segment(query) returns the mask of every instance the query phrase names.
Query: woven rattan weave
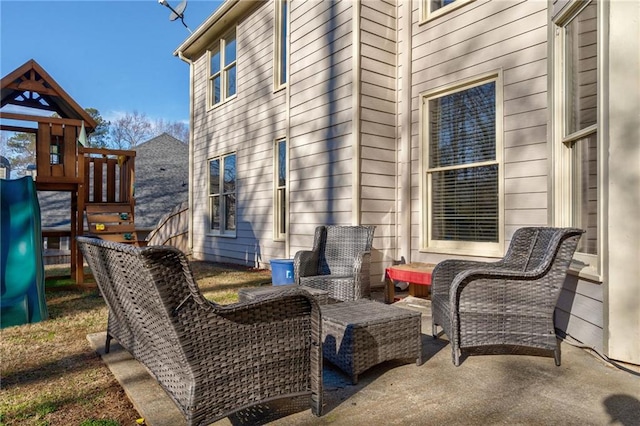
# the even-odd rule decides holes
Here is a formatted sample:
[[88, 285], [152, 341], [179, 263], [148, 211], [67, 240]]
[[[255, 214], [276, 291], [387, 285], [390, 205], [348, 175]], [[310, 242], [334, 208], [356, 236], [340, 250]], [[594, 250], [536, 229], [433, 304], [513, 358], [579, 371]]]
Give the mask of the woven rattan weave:
[[276, 296], [280, 293], [295, 288], [306, 291], [315, 298], [319, 305], [323, 305], [328, 303], [328, 292], [324, 290], [303, 286], [298, 286], [294, 284], [290, 285], [284, 285], [248, 288], [243, 288], [238, 291], [239, 302], [246, 302], [259, 300]]
[[492, 263], [457, 260], [445, 260], [437, 265], [432, 274], [432, 290], [433, 334], [436, 338], [437, 326], [441, 326], [451, 342], [453, 362], [457, 367], [460, 363], [461, 349], [473, 347], [509, 345], [535, 348], [554, 351], [555, 363], [560, 366], [560, 353], [554, 326], [554, 310], [578, 241], [583, 233], [581, 229], [567, 228], [528, 227], [518, 229], [513, 235], [508, 251], [502, 260]]
[[106, 350], [112, 336], [147, 368], [177, 405], [189, 425], [208, 424], [249, 407], [275, 400], [300, 399], [295, 397], [308, 394], [313, 413], [320, 416], [322, 404], [322, 360], [320, 344], [320, 312], [317, 302], [306, 293], [297, 289], [282, 292], [275, 298], [254, 302], [220, 306], [205, 299], [197, 287], [187, 260], [182, 252], [170, 247], [151, 247], [141, 248], [78, 236], [79, 246], [92, 271], [109, 310]]
[[422, 361], [421, 328], [421, 313], [373, 301], [359, 300], [321, 306], [322, 316], [322, 328], [323, 354], [326, 359], [349, 375], [353, 383], [357, 383], [359, 374], [384, 361], [395, 359], [414, 359], [419, 366]]
[[298, 251], [294, 258], [294, 283], [328, 291], [330, 298], [341, 301], [347, 301], [370, 297], [370, 274], [371, 252], [375, 226], [318, 226], [315, 231], [313, 249], [309, 251]]

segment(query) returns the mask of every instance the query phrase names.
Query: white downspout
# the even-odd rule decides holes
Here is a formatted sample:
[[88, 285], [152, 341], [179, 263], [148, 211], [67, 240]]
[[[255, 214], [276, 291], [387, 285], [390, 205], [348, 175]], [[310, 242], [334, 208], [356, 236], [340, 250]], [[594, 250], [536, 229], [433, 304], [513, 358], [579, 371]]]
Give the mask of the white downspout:
[[361, 145], [362, 141], [361, 128], [361, 67], [360, 28], [361, 0], [352, 1], [352, 18], [353, 22], [352, 33], [353, 65], [352, 106], [353, 116], [352, 114], [353, 125], [352, 129], [353, 141], [353, 162], [352, 171], [353, 175], [352, 184], [352, 225], [360, 225], [362, 221], [361, 212], [362, 203], [361, 196], [361, 179], [362, 161], [361, 156], [362, 152]]
[[194, 133], [195, 135], [194, 125], [194, 65], [193, 61], [183, 55], [182, 51], [178, 51], [178, 57], [189, 65], [190, 72], [189, 79], [189, 144], [189, 163], [188, 167], [189, 173], [188, 198], [188, 244], [187, 246], [190, 252], [193, 252], [193, 188], [192, 184], [194, 181], [194, 162], [193, 158], [194, 154]]
[[400, 249], [398, 259], [403, 255], [408, 264], [411, 260], [411, 140], [412, 70], [412, 1], [406, 0], [402, 4], [402, 28], [400, 36], [402, 41], [401, 56], [401, 111], [401, 119], [400, 158], [400, 191], [399, 216], [401, 223], [401, 234], [396, 237], [401, 240], [395, 244]]

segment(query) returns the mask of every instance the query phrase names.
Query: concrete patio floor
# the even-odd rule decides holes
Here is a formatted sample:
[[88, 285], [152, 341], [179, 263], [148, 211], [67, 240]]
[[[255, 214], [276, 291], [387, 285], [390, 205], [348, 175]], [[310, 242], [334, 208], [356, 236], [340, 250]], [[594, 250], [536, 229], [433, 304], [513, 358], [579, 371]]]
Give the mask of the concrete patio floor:
[[[640, 425], [640, 377], [611, 366], [584, 350], [562, 342], [562, 366], [556, 367], [551, 353], [540, 354], [528, 351], [520, 353], [480, 353], [463, 357], [461, 365], [456, 368], [451, 361], [451, 349], [444, 335], [435, 341], [431, 336], [431, 317], [429, 301], [409, 297], [397, 305], [422, 312], [423, 363], [419, 366], [395, 361], [383, 363], [361, 374], [357, 385], [351, 385], [349, 379], [326, 362], [324, 370], [324, 402], [323, 417], [314, 417], [309, 409], [285, 416], [269, 423], [275, 425], [443, 425]], [[140, 364], [118, 345], [112, 343], [110, 354], [104, 354], [104, 332], [86, 336], [93, 348], [97, 351], [123, 387], [148, 426], [180, 426], [186, 423], [171, 400]], [[213, 424], [218, 425], [246, 424], [238, 418], [227, 418]]]

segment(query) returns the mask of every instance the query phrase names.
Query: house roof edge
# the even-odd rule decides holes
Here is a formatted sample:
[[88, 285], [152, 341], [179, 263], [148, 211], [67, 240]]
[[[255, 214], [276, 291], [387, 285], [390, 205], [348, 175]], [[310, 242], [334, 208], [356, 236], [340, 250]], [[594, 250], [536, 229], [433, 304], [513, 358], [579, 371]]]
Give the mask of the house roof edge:
[[215, 39], [219, 37], [232, 25], [248, 10], [252, 8], [257, 4], [264, 2], [265, 0], [256, 1], [254, 0], [225, 0], [223, 4], [198, 27], [173, 53], [174, 56], [183, 56], [193, 60], [200, 56]]

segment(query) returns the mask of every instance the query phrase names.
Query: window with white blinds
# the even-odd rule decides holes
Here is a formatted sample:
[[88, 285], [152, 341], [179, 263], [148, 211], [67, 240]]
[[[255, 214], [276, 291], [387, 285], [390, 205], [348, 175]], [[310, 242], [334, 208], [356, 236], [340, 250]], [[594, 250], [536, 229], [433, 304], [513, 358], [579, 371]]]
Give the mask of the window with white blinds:
[[500, 168], [498, 150], [496, 78], [473, 85], [426, 97], [424, 104], [425, 111], [427, 156], [426, 160], [427, 242], [429, 247], [464, 247], [464, 242], [498, 244], [500, 240]]

